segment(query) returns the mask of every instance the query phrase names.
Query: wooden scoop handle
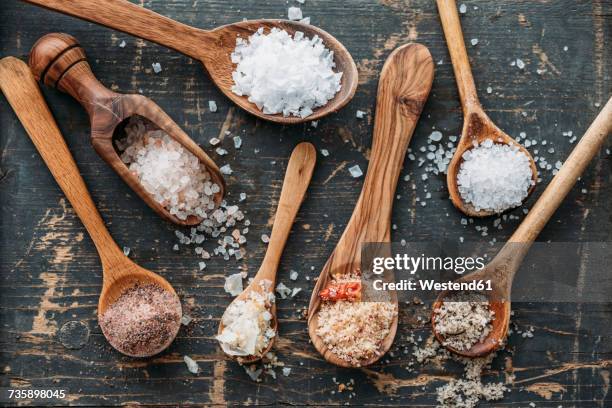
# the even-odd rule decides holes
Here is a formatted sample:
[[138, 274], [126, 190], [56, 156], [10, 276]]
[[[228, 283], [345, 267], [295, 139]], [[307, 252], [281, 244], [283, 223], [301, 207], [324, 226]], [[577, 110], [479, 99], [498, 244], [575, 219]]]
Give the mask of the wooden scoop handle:
[[295, 147], [290, 157], [283, 184], [267, 251], [257, 276], [257, 280], [266, 279], [275, 282], [276, 273], [280, 260], [283, 251], [296, 216], [304, 198], [313, 173], [316, 160], [316, 150], [312, 144], [303, 141]]
[[205, 48], [203, 43], [209, 41], [210, 33], [178, 22], [125, 0], [24, 0], [25, 2], [36, 5], [95, 23], [133, 35], [156, 43], [178, 51], [194, 58], [200, 58]]
[[6, 57], [0, 61], [0, 87], [53, 176], [68, 199], [91, 237], [101, 258], [103, 266], [110, 265], [113, 260], [123, 257], [123, 253], [118, 247], [108, 232], [80, 174], [76, 164], [33, 76], [27, 65], [20, 60], [12, 57]]
[[460, 97], [464, 114], [467, 115], [469, 111], [482, 110], [480, 106], [464, 40], [458, 12], [455, 0], [437, 0], [437, 4], [442, 25], [453, 66]]
[[30, 53], [29, 64], [35, 77], [47, 85], [58, 89], [71, 95], [83, 106], [92, 118], [96, 104], [108, 104], [112, 98], [119, 95], [108, 89], [98, 81], [86, 59], [85, 51], [74, 37], [63, 33], [50, 33], [40, 38], [34, 45]]

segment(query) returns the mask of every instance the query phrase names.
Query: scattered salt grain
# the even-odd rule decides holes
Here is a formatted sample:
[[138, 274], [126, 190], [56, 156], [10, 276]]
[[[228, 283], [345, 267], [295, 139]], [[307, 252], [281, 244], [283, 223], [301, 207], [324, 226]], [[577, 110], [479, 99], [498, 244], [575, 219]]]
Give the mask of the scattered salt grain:
[[124, 40], [122, 40], [119, 45], [120, 48], [125, 48], [126, 46], [126, 41]]
[[283, 367], [285, 368], [282, 368], [282, 372], [285, 377], [289, 376], [291, 372], [291, 368], [287, 367]]
[[306, 17], [301, 19], [300, 18], [299, 22], [304, 24], [308, 24], [308, 26], [311, 22], [311, 18], [310, 17]]
[[491, 88], [490, 86], [486, 88], [486, 92], [489, 94], [491, 94], [493, 90], [492, 87]]
[[476, 38], [472, 38], [470, 41], [470, 42], [472, 46], [476, 46], [479, 42], [480, 41]]
[[229, 164], [225, 164], [219, 169], [222, 174], [227, 175], [231, 175], [233, 172], [230, 165]]
[[221, 147], [217, 148], [216, 147], [215, 151], [217, 154], [222, 156], [227, 154], [228, 152], [227, 150]]
[[196, 361], [195, 361], [191, 358], [189, 356], [185, 355], [184, 357], [184, 361], [190, 373], [196, 375], [198, 374], [200, 369], [199, 366]]
[[242, 145], [242, 140], [240, 136], [237, 136], [233, 137], [234, 148], [236, 149], [240, 149]]
[[218, 108], [216, 102], [210, 99], [208, 103], [210, 112], [217, 112]]
[[287, 287], [283, 282], [279, 283], [275, 289], [276, 291], [282, 299], [286, 299], [287, 297], [291, 295], [292, 291], [291, 289]]
[[245, 201], [247, 197], [246, 193], [240, 193], [239, 196], [239, 200], [240, 202]]
[[262, 234], [261, 236], [261, 240], [262, 242], [267, 244], [268, 242], [269, 244], [270, 238], [267, 234]]
[[162, 70], [161, 64], [156, 62], [157, 63], [152, 63], [152, 68], [153, 70], [156, 74], [161, 72]]
[[215, 146], [220, 143], [220, 139], [219, 139], [215, 137], [214, 137], [210, 139], [209, 142], [212, 146]]
[[458, 188], [463, 201], [473, 205], [477, 211], [483, 210], [501, 212], [520, 205], [526, 196], [533, 183], [529, 158], [517, 146], [493, 143], [492, 139], [487, 139], [481, 144], [465, 152], [457, 177]]
[[365, 116], [366, 112], [359, 110], [357, 110], [355, 116], [356, 114], [356, 118], [361, 119], [363, 119]]
[[239, 38], [236, 41], [236, 47], [231, 56], [232, 62], [237, 65], [232, 75], [234, 82], [231, 90], [236, 94], [249, 96], [248, 100], [253, 103], [266, 114], [276, 114], [281, 113], [285, 116], [297, 116], [305, 118], [312, 114], [314, 109], [325, 105], [340, 89], [341, 72], [334, 72], [335, 65], [333, 52], [326, 48], [321, 38], [315, 35], [312, 39], [305, 36], [303, 32], [296, 32], [292, 38], [286, 31], [273, 28], [267, 35], [262, 27], [247, 40]]
[[329, 151], [326, 149], [322, 149], [320, 150], [321, 154], [325, 157], [328, 157], [329, 155]]
[[516, 65], [520, 70], [521, 68], [521, 70], [525, 68], [525, 64], [523, 60], [519, 59], [516, 59]]
[[204, 270], [206, 267], [206, 263], [201, 261], [198, 263], [199, 269], [200, 271]]
[[293, 270], [291, 270], [290, 273], [290, 280], [295, 281], [298, 279], [298, 275], [299, 275], [297, 271]]
[[131, 250], [130, 247], [128, 247], [124, 246], [123, 248], [123, 252], [125, 256], [129, 256]]
[[467, 6], [465, 4], [461, 4], [459, 8], [459, 12], [462, 14], [465, 14], [467, 11]]
[[301, 20], [303, 17], [302, 10], [298, 7], [289, 7], [288, 10], [288, 19], [291, 20]]
[[226, 292], [233, 296], [239, 295], [243, 290], [243, 273], [237, 273], [229, 276], [225, 278], [224, 289]]
[[441, 141], [443, 135], [442, 134], [440, 131], [434, 131], [429, 135], [429, 139], [434, 142], [438, 142]]
[[363, 174], [363, 173], [359, 165], [354, 165], [348, 169], [350, 174], [353, 178], [358, 178], [362, 176]]

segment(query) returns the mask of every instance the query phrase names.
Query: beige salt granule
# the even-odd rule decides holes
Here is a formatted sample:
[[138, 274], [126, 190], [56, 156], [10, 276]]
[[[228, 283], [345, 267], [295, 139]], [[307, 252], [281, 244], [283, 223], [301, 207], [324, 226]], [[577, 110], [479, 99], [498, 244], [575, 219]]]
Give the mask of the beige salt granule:
[[458, 350], [468, 350], [475, 344], [485, 339], [492, 329], [491, 323], [494, 319], [494, 312], [490, 310], [488, 300], [483, 294], [477, 293], [458, 293], [449, 295], [439, 308], [434, 310], [435, 315], [434, 319], [436, 331], [444, 338], [443, 345], [451, 347]]

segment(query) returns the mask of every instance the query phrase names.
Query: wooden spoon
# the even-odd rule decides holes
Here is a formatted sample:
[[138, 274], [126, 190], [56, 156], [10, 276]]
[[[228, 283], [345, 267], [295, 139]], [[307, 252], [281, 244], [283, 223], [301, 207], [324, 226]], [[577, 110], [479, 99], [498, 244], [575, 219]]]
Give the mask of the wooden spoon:
[[[397, 182], [408, 145], [432, 85], [434, 70], [432, 58], [427, 48], [419, 44], [407, 44], [393, 51], [383, 67], [378, 87], [378, 93], [371, 154], [367, 173], [362, 190], [353, 213], [340, 240], [323, 268], [312, 293], [308, 313], [308, 324], [310, 337], [315, 347], [327, 361], [342, 367], [352, 367], [350, 363], [340, 358], [327, 348], [324, 342], [317, 334], [319, 308], [321, 304], [319, 292], [326, 287], [332, 275], [350, 273], [360, 269], [362, 243], [390, 242], [391, 216]], [[379, 355], [362, 361], [359, 365], [364, 366], [374, 363], [391, 347], [397, 328], [397, 317], [395, 317], [388, 335], [381, 346]], [[397, 307], [397, 297], [393, 301]]]
[[470, 217], [483, 217], [493, 215], [495, 211], [478, 210], [470, 203], [466, 203], [462, 200], [457, 183], [457, 175], [459, 171], [463, 154], [474, 147], [474, 143], [481, 143], [488, 139], [501, 144], [515, 145], [529, 158], [532, 174], [533, 183], [529, 190], [528, 195], [532, 192], [538, 177], [537, 167], [529, 151], [496, 126], [484, 111], [479, 101], [466, 50], [455, 0], [436, 0], [443, 28], [452, 62], [464, 115], [464, 122], [461, 136], [458, 143], [457, 148], [447, 170], [447, 182], [450, 198], [455, 207]]
[[75, 38], [67, 34], [59, 33], [51, 33], [40, 38], [34, 45], [30, 53], [29, 64], [36, 78], [47, 85], [68, 93], [76, 99], [88, 112], [91, 124], [91, 141], [96, 151], [145, 202], [163, 218], [178, 225], [189, 226], [198, 225], [202, 220], [199, 216], [192, 215], [183, 220], [172, 214], [146, 191], [136, 176], [132, 173], [121, 159], [113, 144], [114, 140], [124, 137], [124, 128], [130, 117], [137, 115], [145, 118], [164, 131], [186, 149], [195, 155], [210, 173], [212, 181], [221, 187], [214, 199], [218, 206], [222, 200], [225, 190], [225, 181], [216, 164], [160, 107], [151, 100], [142, 95], [134, 94], [125, 95], [114, 92], [106, 88], [96, 79], [86, 59], [85, 53]]
[[[274, 122], [285, 124], [293, 124], [320, 119], [330, 113], [338, 111], [350, 101], [354, 95], [358, 81], [358, 74], [356, 66], [350, 54], [342, 44], [333, 36], [321, 29], [311, 25], [287, 20], [249, 20], [222, 26], [210, 31], [199, 29], [180, 23], [124, 0], [106, 0], [102, 2], [97, 0], [23, 0], [30, 3], [86, 20], [148, 40], [175, 50], [202, 62], [213, 81], [226, 96], [239, 106], [257, 117]], [[334, 53], [337, 72], [343, 72], [340, 91], [326, 105], [315, 110], [313, 114], [305, 118], [265, 114], [244, 96], [238, 96], [230, 90], [233, 84], [232, 74], [234, 67], [230, 57], [235, 47], [238, 36], [245, 39], [256, 32], [260, 27], [264, 27], [266, 32], [275, 27], [286, 31], [290, 34], [300, 31], [310, 38], [316, 35], [322, 39], [326, 47]]]
[[[139, 266], [128, 258], [112, 239], [89, 193], [71, 154], [28, 66], [21, 60], [11, 57], [0, 60], [0, 87], [53, 176], [68, 199], [91, 237], [101, 260], [103, 272], [103, 286], [98, 305], [98, 317], [102, 316], [107, 308], [125, 291], [136, 284], [156, 284], [176, 296], [175, 290], [164, 278]], [[176, 331], [168, 340], [165, 345], [149, 355], [158, 354], [173, 341], [181, 324], [177, 324]], [[127, 354], [116, 345], [111, 343], [119, 351]], [[145, 355], [139, 355], [135, 357], [145, 357]]]
[[[559, 171], [552, 180], [519, 227], [492, 261], [482, 269], [458, 279], [458, 283], [476, 280], [491, 280], [493, 288], [492, 292], [483, 291], [490, 301], [490, 308], [495, 314], [491, 331], [486, 339], [467, 350], [459, 350], [447, 346], [447, 350], [466, 357], [478, 357], [486, 355], [499, 348], [506, 339], [509, 325], [511, 308], [510, 298], [513, 279], [519, 267], [534, 241], [565, 198], [587, 166], [599, 150], [612, 130], [612, 97], [575, 147]], [[441, 292], [432, 308], [433, 311], [440, 307], [449, 292]], [[442, 345], [444, 338], [436, 331], [435, 312], [432, 313], [432, 327], [437, 338]]]
[[[293, 151], [288, 164], [269, 243], [265, 256], [259, 270], [247, 288], [231, 302], [248, 299], [251, 292], [255, 291], [265, 296], [274, 292], [276, 284], [276, 276], [281, 256], [289, 235], [290, 231], [311, 179], [316, 160], [316, 150], [312, 144], [304, 142], [297, 145]], [[228, 356], [242, 363], [250, 363], [258, 360], [270, 350], [277, 336], [274, 336], [260, 356]], [[272, 316], [271, 327], [277, 334], [278, 326], [276, 315], [276, 304], [272, 303], [269, 311]], [[218, 331], [219, 335], [224, 330], [222, 319]], [[269, 283], [262, 288], [262, 282]]]

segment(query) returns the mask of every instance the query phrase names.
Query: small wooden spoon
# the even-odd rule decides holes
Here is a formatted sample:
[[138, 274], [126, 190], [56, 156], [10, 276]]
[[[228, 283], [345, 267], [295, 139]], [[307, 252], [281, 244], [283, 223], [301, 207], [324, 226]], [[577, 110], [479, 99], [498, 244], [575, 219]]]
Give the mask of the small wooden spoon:
[[[490, 308], [495, 314], [491, 332], [485, 340], [476, 344], [468, 350], [459, 350], [446, 346], [449, 351], [467, 357], [478, 357], [486, 355], [499, 348], [506, 339], [510, 320], [511, 304], [510, 299], [513, 279], [523, 260], [536, 238], [562, 202], [612, 131], [612, 98], [611, 98], [581, 139], [516, 231], [492, 261], [482, 269], [458, 279], [458, 283], [476, 280], [491, 280], [493, 292], [484, 291], [490, 302]], [[441, 292], [432, 308], [432, 327], [437, 338], [442, 345], [444, 338], [436, 331], [435, 312], [442, 304], [449, 292]]]
[[484, 111], [479, 101], [466, 50], [455, 0], [436, 0], [443, 28], [452, 62], [464, 115], [464, 122], [461, 136], [456, 150], [447, 170], [447, 182], [450, 198], [455, 207], [470, 217], [482, 217], [494, 215], [495, 211], [478, 210], [470, 203], [466, 203], [462, 200], [457, 183], [457, 177], [463, 158], [463, 154], [474, 147], [475, 141], [479, 144], [488, 139], [500, 144], [505, 144], [518, 146], [522, 152], [526, 154], [530, 161], [533, 183], [529, 190], [528, 195], [532, 192], [538, 177], [537, 167], [529, 151], [496, 126]]
[[186, 149], [195, 155], [210, 173], [212, 181], [221, 187], [214, 199], [217, 205], [222, 201], [225, 190], [225, 181], [216, 164], [159, 106], [145, 96], [136, 94], [120, 94], [112, 91], [102, 85], [95, 77], [86, 59], [85, 53], [75, 38], [67, 34], [59, 33], [51, 33], [40, 38], [34, 45], [30, 53], [29, 64], [36, 78], [47, 85], [68, 93], [76, 99], [88, 112], [91, 124], [91, 142], [96, 151], [147, 204], [163, 218], [178, 225], [189, 226], [197, 225], [203, 220], [199, 217], [192, 215], [183, 220], [172, 214], [149, 193], [121, 159], [112, 142], [124, 136], [124, 128], [130, 117], [137, 115], [145, 118], [164, 131]]
[[[11, 57], [0, 60], [0, 87], [5, 95], [47, 166], [84, 225], [94, 243], [101, 260], [103, 273], [103, 285], [98, 305], [98, 317], [102, 316], [109, 305], [113, 303], [128, 289], [138, 283], [145, 284], [156, 284], [176, 296], [174, 288], [162, 277], [137, 265], [126, 256], [113, 240], [96, 208], [71, 154], [32, 74], [27, 65], [21, 60]], [[149, 355], [158, 354], [173, 341], [181, 324], [177, 324], [176, 332], [169, 338], [165, 345]], [[124, 352], [115, 345], [111, 343], [119, 352]], [[145, 357], [145, 355], [139, 355], [135, 357]]]
[[[293, 124], [320, 119], [330, 113], [338, 111], [350, 101], [354, 95], [358, 81], [358, 74], [356, 66], [350, 54], [342, 44], [333, 36], [321, 29], [311, 25], [285, 20], [249, 20], [222, 26], [210, 31], [199, 29], [180, 23], [124, 0], [106, 0], [102, 2], [97, 0], [23, 0], [27, 2], [89, 21], [139, 37], [173, 49], [201, 62], [213, 81], [226, 96], [239, 106], [257, 117], [274, 122], [285, 124]], [[334, 52], [336, 72], [343, 72], [340, 91], [326, 105], [315, 110], [313, 114], [305, 118], [265, 114], [244, 96], [239, 96], [232, 92], [234, 65], [229, 57], [235, 48], [237, 37], [246, 39], [261, 27], [265, 27], [266, 32], [275, 27], [286, 31], [290, 34], [300, 31], [310, 38], [317, 36], [321, 38], [328, 49]]]
[[[316, 150], [312, 144], [304, 142], [297, 145], [293, 151], [288, 164], [269, 243], [265, 256], [259, 270], [247, 288], [231, 302], [248, 299], [252, 290], [266, 296], [270, 293], [274, 293], [276, 282], [276, 276], [281, 256], [296, 216], [304, 197], [312, 176], [316, 160]], [[260, 356], [228, 356], [242, 363], [250, 363], [261, 359], [271, 348], [277, 336], [274, 336]], [[277, 333], [279, 328], [276, 316], [276, 303], [273, 303], [269, 311], [272, 316], [271, 327]], [[220, 335], [224, 327], [221, 320], [218, 331]], [[269, 284], [262, 288], [262, 281], [269, 281]]]
[[[353, 213], [340, 240], [323, 268], [312, 293], [308, 313], [309, 335], [315, 347], [328, 362], [345, 367], [353, 367], [350, 363], [340, 358], [327, 348], [323, 340], [317, 335], [318, 313], [321, 302], [319, 292], [326, 287], [332, 275], [352, 273], [360, 268], [362, 243], [390, 242], [391, 220], [392, 210], [397, 182], [408, 145], [432, 85], [434, 70], [432, 58], [427, 48], [419, 44], [408, 44], [395, 49], [388, 58], [382, 70], [379, 84], [371, 154], [367, 173], [362, 190]], [[364, 366], [374, 363], [389, 349], [394, 339], [397, 327], [397, 315], [389, 332], [381, 347], [379, 355], [362, 361], [359, 365]], [[397, 296], [392, 299], [397, 307]]]

